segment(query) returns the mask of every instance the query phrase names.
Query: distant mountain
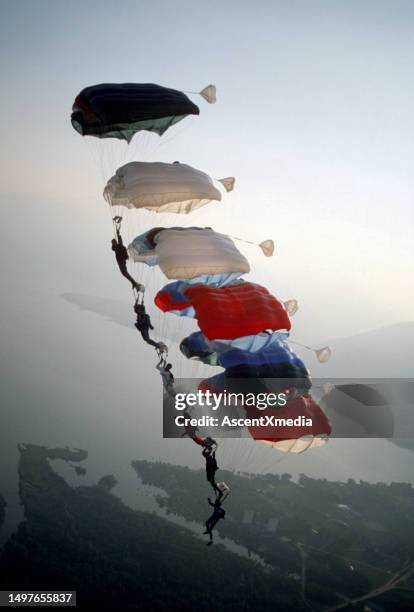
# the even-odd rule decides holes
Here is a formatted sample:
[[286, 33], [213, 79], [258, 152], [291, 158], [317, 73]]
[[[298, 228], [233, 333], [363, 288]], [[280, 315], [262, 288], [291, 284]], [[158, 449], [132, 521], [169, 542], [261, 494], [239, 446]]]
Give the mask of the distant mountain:
[[334, 376], [338, 377], [405, 378], [414, 377], [414, 366], [411, 355], [414, 344], [414, 320], [389, 326], [358, 334], [350, 337], [334, 339], [327, 342], [333, 349], [333, 354], [329, 362], [325, 364], [320, 364], [314, 359], [309, 359], [309, 352], [300, 351], [305, 358], [314, 377], [321, 377]]
[[131, 305], [124, 301], [76, 293], [65, 293], [60, 296], [67, 301], [83, 310], [89, 311], [99, 315], [110, 321], [114, 322], [125, 327], [131, 328], [133, 323], [133, 311]]

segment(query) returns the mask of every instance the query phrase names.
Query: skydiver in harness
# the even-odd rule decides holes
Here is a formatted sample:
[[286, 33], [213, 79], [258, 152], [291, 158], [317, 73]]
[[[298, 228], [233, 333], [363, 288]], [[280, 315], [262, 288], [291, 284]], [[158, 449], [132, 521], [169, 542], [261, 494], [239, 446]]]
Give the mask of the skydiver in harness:
[[[182, 437], [186, 436], [192, 438], [195, 442], [197, 444], [204, 446], [204, 439], [198, 436], [197, 437], [198, 427], [190, 424], [191, 425], [186, 424], [185, 426], [184, 424], [184, 432], [182, 435]], [[183, 417], [187, 420], [191, 419], [191, 416], [187, 408], [186, 408], [183, 413]]]
[[[204, 448], [206, 445], [205, 439], [197, 434], [198, 432], [198, 427], [190, 424], [184, 424], [184, 431], [180, 437], [188, 437], [192, 439], [194, 443]], [[183, 416], [187, 421], [191, 419], [191, 415], [187, 408], [183, 411]]]
[[138, 292], [143, 291], [143, 286], [135, 281], [135, 280], [129, 273], [127, 269], [127, 262], [129, 258], [127, 249], [123, 243], [122, 237], [120, 233], [120, 229], [121, 225], [122, 217], [116, 216], [113, 220], [115, 224], [116, 236], [111, 242], [112, 246], [112, 250], [114, 251], [116, 260], [121, 273], [131, 284], [134, 289]]
[[213, 512], [207, 520], [205, 524], [206, 526], [206, 530], [203, 534], [208, 534], [210, 539], [207, 545], [209, 546], [213, 544], [213, 536], [212, 531], [215, 526], [220, 519], [224, 519], [225, 515], [225, 511], [221, 506], [221, 499], [216, 499], [213, 503], [208, 497], [208, 504], [214, 508]]
[[206, 438], [205, 445], [203, 449], [202, 454], [205, 459], [206, 463], [206, 476], [207, 480], [211, 485], [216, 495], [217, 499], [221, 500], [222, 493], [218, 487], [215, 481], [215, 474], [218, 469], [217, 462], [215, 456], [216, 449], [216, 445], [215, 441], [210, 438]]
[[167, 363], [165, 358], [162, 353], [162, 349], [166, 346], [162, 345], [161, 349], [159, 349], [161, 354], [160, 360], [156, 366], [157, 370], [159, 371], [162, 378], [164, 389], [168, 394], [175, 396], [174, 385], [173, 387], [174, 381], [174, 376], [171, 370], [172, 368], [172, 363]]
[[138, 299], [137, 299], [134, 306], [134, 311], [136, 315], [136, 319], [135, 326], [140, 333], [145, 342], [155, 347], [157, 351], [162, 352], [166, 348], [164, 344], [160, 342], [156, 342], [150, 338], [149, 333], [149, 329], [153, 330], [154, 328], [151, 323], [150, 316], [146, 312], [144, 303], [139, 303]]

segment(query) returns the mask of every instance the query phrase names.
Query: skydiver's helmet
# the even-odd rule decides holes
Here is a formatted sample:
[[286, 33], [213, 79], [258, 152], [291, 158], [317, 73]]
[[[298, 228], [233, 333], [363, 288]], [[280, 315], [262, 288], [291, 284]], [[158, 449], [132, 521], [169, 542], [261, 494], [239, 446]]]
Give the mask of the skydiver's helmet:
[[217, 448], [217, 444], [215, 440], [208, 436], [209, 437], [206, 437], [204, 442], [207, 449], [208, 448], [211, 452], [216, 446]]

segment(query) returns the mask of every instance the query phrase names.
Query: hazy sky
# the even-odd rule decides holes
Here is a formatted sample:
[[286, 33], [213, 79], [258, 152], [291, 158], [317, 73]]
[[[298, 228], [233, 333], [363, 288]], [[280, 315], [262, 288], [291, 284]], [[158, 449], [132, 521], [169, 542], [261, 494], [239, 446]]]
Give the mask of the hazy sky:
[[[71, 128], [69, 117], [73, 98], [85, 85], [106, 81], [154, 82], [186, 90], [198, 90], [212, 81], [218, 88], [218, 103], [212, 107], [197, 99], [202, 115], [180, 123], [164, 140], [150, 136], [142, 150], [137, 140], [128, 157], [170, 161], [181, 159], [218, 177], [235, 174], [238, 188], [221, 204], [205, 208], [196, 221], [253, 240], [274, 237], [278, 250], [276, 258], [266, 261], [252, 248], [245, 251], [252, 263], [251, 279], [259, 281], [279, 295], [299, 298], [302, 307], [296, 318], [296, 334], [308, 342], [350, 334], [413, 318], [413, 187], [412, 162], [414, 155], [413, 126], [414, 4], [408, 1], [231, 1], [225, 2], [169, 1], [0, 1], [0, 59], [2, 76], [1, 151], [0, 163], [2, 203], [7, 213], [8, 194], [30, 194], [38, 200], [45, 198], [70, 208], [74, 218], [90, 232], [91, 251], [102, 250], [102, 266], [110, 265], [107, 249], [110, 227], [101, 194], [105, 179], [90, 153], [95, 148]], [[67, 232], [58, 213], [45, 220], [48, 232]], [[113, 268], [107, 268], [108, 295], [113, 296]], [[75, 230], [71, 232], [74, 267], [78, 266]], [[102, 291], [91, 278], [91, 294]]]

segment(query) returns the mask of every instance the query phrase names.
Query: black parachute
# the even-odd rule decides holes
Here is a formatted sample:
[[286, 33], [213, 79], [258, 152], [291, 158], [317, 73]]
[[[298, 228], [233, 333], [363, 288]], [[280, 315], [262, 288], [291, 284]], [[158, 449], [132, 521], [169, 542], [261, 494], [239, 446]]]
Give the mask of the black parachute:
[[80, 92], [76, 98], [72, 108], [71, 122], [75, 130], [84, 136], [88, 135], [100, 138], [116, 138], [130, 142], [135, 133], [142, 130], [150, 131], [161, 135], [172, 125], [189, 115], [199, 115], [199, 108], [183, 92], [153, 84], [147, 84], [126, 83], [124, 84], [100, 84], [87, 87]]

